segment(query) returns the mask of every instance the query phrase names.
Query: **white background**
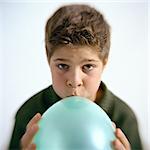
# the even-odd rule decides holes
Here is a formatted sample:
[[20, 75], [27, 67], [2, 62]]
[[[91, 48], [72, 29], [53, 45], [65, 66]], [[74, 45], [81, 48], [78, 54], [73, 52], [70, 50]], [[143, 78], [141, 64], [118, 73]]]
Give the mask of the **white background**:
[[[11, 134], [14, 122], [14, 117], [17, 110], [29, 97], [51, 84], [51, 77], [45, 53], [44, 42], [44, 27], [47, 19], [60, 5], [69, 3], [69, 0], [65, 2], [58, 0], [46, 2], [32, 1], [31, 0], [25, 3], [20, 0], [20, 4], [19, 2], [10, 1], [0, 2], [0, 150], [6, 150]], [[105, 16], [112, 28], [112, 42], [108, 65], [103, 75], [103, 80], [111, 91], [123, 99], [134, 111], [138, 119], [140, 132], [142, 140], [145, 150], [147, 150], [150, 146], [150, 142], [148, 142], [148, 133], [150, 132], [150, 128], [148, 125], [148, 105], [150, 104], [148, 101], [148, 6], [146, 1], [110, 2], [111, 1], [99, 2], [93, 1], [91, 2], [85, 1], [89, 4], [99, 9]], [[79, 2], [75, 0], [71, 2]]]

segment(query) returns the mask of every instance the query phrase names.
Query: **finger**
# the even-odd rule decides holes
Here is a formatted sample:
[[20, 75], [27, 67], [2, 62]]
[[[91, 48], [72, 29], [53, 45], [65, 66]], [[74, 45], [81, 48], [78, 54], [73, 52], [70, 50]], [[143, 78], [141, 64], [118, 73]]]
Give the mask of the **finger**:
[[39, 113], [37, 113], [29, 122], [27, 125], [26, 129], [28, 130], [32, 125], [38, 123], [38, 122], [41, 118], [41, 114]]
[[36, 145], [32, 143], [32, 144], [29, 145], [27, 149], [28, 150], [36, 150]]
[[32, 127], [26, 131], [26, 132], [23, 136], [21, 140], [21, 144], [22, 148], [27, 148], [30, 143], [31, 145], [31, 142], [34, 136], [38, 130], [39, 128], [37, 124], [33, 124], [35, 125], [32, 125]]
[[116, 129], [116, 125], [112, 120], [112, 124], [115, 131]]
[[126, 150], [122, 143], [121, 143], [119, 139], [115, 139], [117, 140], [113, 141], [113, 148], [116, 150]]
[[123, 133], [121, 129], [117, 128], [116, 131], [116, 136], [124, 146], [126, 150], [130, 150], [130, 144], [124, 133]]

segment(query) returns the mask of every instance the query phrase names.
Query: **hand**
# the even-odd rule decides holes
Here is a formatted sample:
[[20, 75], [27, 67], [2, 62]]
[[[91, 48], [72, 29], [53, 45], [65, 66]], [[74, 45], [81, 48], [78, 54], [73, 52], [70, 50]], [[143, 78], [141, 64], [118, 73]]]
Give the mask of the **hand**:
[[37, 132], [39, 127], [38, 126], [37, 124], [38, 122], [41, 118], [41, 114], [39, 113], [37, 113], [29, 122], [26, 128], [26, 131], [21, 140], [21, 146], [22, 150], [34, 150], [36, 149], [36, 145], [33, 143], [31, 143], [34, 136]]
[[113, 145], [115, 150], [131, 150], [130, 144], [128, 140], [125, 135], [120, 128], [116, 128], [115, 124], [113, 122], [113, 126], [114, 125], [116, 129], [115, 134], [117, 139], [114, 141], [113, 140]]

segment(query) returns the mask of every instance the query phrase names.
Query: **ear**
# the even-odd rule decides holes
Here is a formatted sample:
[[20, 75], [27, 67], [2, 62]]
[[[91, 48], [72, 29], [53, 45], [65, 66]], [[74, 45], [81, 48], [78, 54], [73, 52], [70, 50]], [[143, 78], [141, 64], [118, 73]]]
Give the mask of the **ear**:
[[104, 59], [103, 63], [104, 69], [108, 61], [108, 57]]

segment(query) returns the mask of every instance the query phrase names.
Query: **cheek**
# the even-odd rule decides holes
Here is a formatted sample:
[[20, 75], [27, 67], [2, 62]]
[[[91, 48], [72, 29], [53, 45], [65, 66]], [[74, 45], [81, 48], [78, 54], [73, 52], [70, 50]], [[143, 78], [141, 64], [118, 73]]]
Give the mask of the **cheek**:
[[101, 79], [100, 77], [96, 77], [94, 78], [89, 78], [86, 83], [86, 86], [89, 87], [90, 90], [95, 91], [99, 88], [100, 83]]
[[96, 70], [94, 71], [87, 76], [89, 78], [87, 79], [90, 83], [91, 82], [95, 83], [101, 81], [101, 79], [102, 71], [100, 70]]
[[61, 75], [56, 72], [53, 72], [52, 75], [52, 80], [53, 84], [57, 85], [55, 84], [60, 85], [61, 85], [65, 83], [65, 78]]
[[101, 80], [101, 73], [98, 71], [93, 72], [92, 74], [88, 75], [86, 79], [85, 78], [85, 83], [86, 87], [90, 89], [92, 91], [96, 91], [99, 87]]

